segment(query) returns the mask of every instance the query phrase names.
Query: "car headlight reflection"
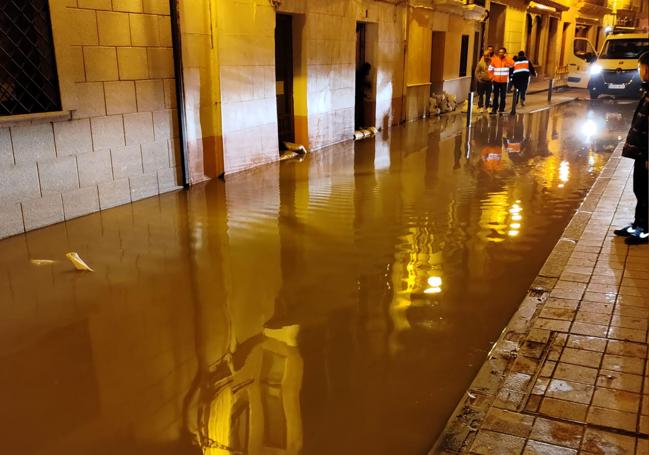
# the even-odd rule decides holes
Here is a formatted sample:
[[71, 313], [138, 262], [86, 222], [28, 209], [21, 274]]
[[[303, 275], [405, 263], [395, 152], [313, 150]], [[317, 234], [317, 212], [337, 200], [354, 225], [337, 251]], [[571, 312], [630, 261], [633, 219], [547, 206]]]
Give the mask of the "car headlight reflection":
[[597, 64], [593, 64], [590, 68], [590, 70], [589, 71], [591, 76], [597, 75], [601, 73], [602, 73], [603, 69], [601, 65]]

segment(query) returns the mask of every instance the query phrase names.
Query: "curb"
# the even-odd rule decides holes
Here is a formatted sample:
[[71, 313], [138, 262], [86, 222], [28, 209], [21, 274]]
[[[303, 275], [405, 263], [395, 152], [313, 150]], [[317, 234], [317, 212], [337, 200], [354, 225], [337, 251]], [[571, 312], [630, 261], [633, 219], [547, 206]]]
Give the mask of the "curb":
[[617, 167], [621, 159], [622, 142], [616, 147], [605, 166], [548, 257], [529, 289], [527, 295], [500, 335], [489, 353], [485, 362], [453, 412], [441, 434], [427, 455], [442, 454], [446, 455], [467, 453], [481, 426], [487, 413], [496, 399], [514, 401], [517, 397], [502, 396], [501, 388], [508, 373], [519, 354], [542, 359], [548, 356], [554, 348], [554, 333], [533, 330], [533, 324], [567, 263], [569, 258], [591, 217], [592, 213]]
[[[546, 92], [548, 91], [547, 83], [545, 88], [542, 88], [530, 90], [528, 88], [527, 94], [536, 94]], [[553, 86], [553, 90], [555, 91], [565, 89], [570, 89], [570, 87], [569, 86], [564, 84], [564, 85]]]

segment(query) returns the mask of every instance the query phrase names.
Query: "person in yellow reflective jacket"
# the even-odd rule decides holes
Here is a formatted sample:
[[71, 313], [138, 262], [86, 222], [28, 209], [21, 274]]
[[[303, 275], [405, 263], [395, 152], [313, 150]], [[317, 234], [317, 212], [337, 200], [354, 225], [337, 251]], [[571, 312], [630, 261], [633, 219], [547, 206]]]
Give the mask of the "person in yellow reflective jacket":
[[504, 113], [506, 104], [506, 97], [508, 82], [509, 82], [510, 68], [514, 68], [514, 61], [508, 56], [505, 47], [499, 49], [497, 54], [492, 58], [489, 67], [489, 72], [492, 76], [493, 90], [494, 95], [491, 114]]

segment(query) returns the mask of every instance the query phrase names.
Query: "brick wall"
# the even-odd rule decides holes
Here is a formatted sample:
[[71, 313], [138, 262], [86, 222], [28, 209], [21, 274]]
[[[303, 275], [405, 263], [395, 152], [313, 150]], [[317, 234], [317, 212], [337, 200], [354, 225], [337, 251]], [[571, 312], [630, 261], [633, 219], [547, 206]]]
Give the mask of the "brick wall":
[[59, 222], [175, 189], [179, 183], [179, 146], [177, 142], [173, 59], [168, 0], [51, 0], [52, 20], [64, 112], [57, 119], [35, 118], [8, 123], [9, 118], [0, 119], [0, 238]]

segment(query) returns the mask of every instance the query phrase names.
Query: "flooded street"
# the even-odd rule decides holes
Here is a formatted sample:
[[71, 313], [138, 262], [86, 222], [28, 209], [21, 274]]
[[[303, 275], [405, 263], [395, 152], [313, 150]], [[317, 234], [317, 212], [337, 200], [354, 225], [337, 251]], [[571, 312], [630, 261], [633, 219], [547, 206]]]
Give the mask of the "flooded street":
[[[190, 454], [420, 455], [430, 448], [575, 211], [620, 139], [626, 135], [635, 104], [602, 100], [595, 103], [577, 102], [519, 117], [478, 117], [467, 136], [462, 115], [410, 123], [375, 139], [341, 145], [308, 156], [303, 162], [288, 161], [194, 187], [188, 191], [164, 195], [0, 241], [0, 451], [9, 454], [69, 455]], [[76, 273], [64, 254], [76, 250], [95, 273]]]

